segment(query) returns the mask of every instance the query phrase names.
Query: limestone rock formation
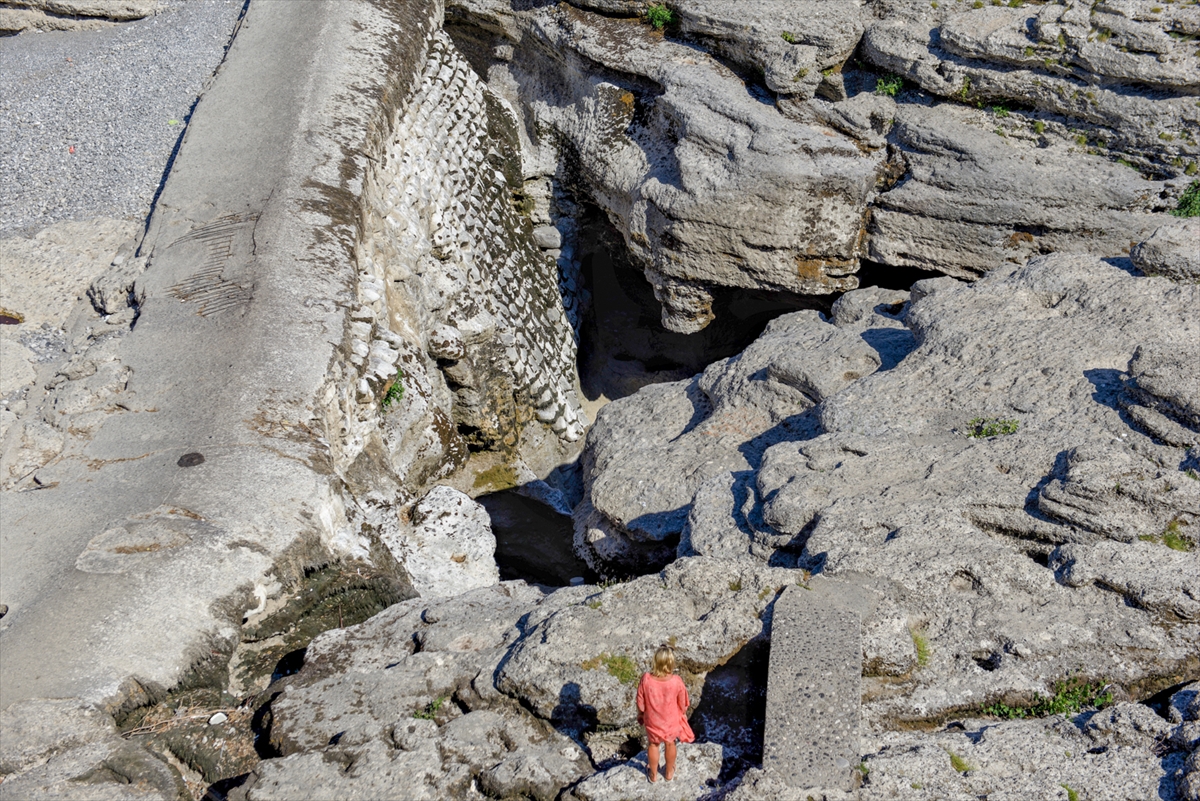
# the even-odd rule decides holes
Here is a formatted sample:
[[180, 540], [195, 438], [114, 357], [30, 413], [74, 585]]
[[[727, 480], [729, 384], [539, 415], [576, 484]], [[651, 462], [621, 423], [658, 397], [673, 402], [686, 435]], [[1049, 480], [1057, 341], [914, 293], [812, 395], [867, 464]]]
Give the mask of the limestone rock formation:
[[[582, 461], [587, 496], [576, 512], [576, 550], [597, 570], [630, 571], [671, 560], [698, 491], [706, 481], [720, 475], [746, 476], [759, 464], [763, 452], [774, 443], [809, 436], [813, 423], [808, 410], [854, 381], [901, 360], [914, 341], [896, 315], [907, 295], [873, 288], [847, 294], [835, 305], [832, 325], [815, 311], [800, 312], [774, 319], [762, 336], [740, 355], [716, 363], [690, 381], [650, 386], [603, 409], [591, 431]], [[680, 552], [716, 555], [747, 551], [754, 543], [774, 548], [791, 538], [768, 533], [765, 540], [747, 541], [741, 508], [722, 508], [714, 513], [714, 528], [693, 533]], [[728, 548], [715, 544], [718, 528], [738, 531]]]
[[[452, 3], [447, 14], [478, 27], [477, 53], [506, 48], [513, 55], [488, 66], [488, 81], [523, 114], [526, 131], [544, 131], [525, 144], [552, 175], [560, 158], [566, 160], [568, 175], [615, 223], [663, 305], [663, 325], [672, 331], [693, 332], [711, 320], [712, 286], [822, 294], [854, 287], [858, 230], [883, 157], [882, 152], [864, 152], [846, 137], [790, 120], [747, 88], [740, 78], [709, 53], [671, 40], [634, 20], [618, 20], [565, 5], [514, 12], [505, 2]], [[743, 7], [714, 3], [695, 22], [697, 34], [740, 51], [752, 63], [764, 63], [761, 49], [746, 41], [756, 36], [732, 28]], [[803, 55], [816, 81], [819, 68], [852, 47], [854, 22], [838, 44], [821, 55], [819, 47], [778, 42], [779, 50]], [[809, 70], [792, 57], [764, 57], [784, 71]], [[773, 66], [771, 81], [784, 78]], [[603, 72], [602, 82], [588, 76]]]
[[[607, 731], [635, 731], [633, 696], [640, 674], [658, 643], [673, 638], [694, 705], [704, 703], [706, 677], [762, 633], [774, 595], [799, 573], [752, 563], [730, 564], [708, 559], [683, 559], [662, 573], [603, 588], [584, 585], [547, 593], [520, 582], [505, 582], [447, 598], [414, 600], [395, 605], [361, 625], [323, 633], [308, 649], [304, 667], [271, 706], [270, 739], [285, 758], [262, 764], [250, 786], [249, 799], [283, 798], [309, 783], [333, 794], [366, 797], [401, 776], [428, 776], [430, 798], [463, 792], [473, 781], [490, 794], [525, 792], [537, 798], [553, 798], [565, 787], [596, 771], [592, 761], [612, 763]], [[696, 765], [686, 769], [701, 784], [715, 778], [722, 761], [720, 747], [710, 744], [695, 747]], [[608, 798], [629, 784], [621, 769], [575, 791], [585, 798]], [[350, 774], [327, 767], [340, 762], [363, 766]]]
[[417, 593], [426, 598], [454, 595], [480, 587], [496, 584], [500, 579], [494, 556], [496, 544], [487, 510], [461, 492], [442, 485], [430, 491], [410, 512], [413, 525], [383, 535], [382, 539], [396, 560], [408, 574]]
[[1151, 236], [1131, 249], [1130, 256], [1136, 267], [1147, 275], [1161, 275], [1181, 281], [1200, 281], [1200, 218], [1194, 217], [1174, 220], [1156, 229]]
[[0, 5], [0, 33], [12, 34], [28, 30], [43, 31], [66, 30], [91, 30], [113, 23], [138, 19], [154, 14], [159, 8], [159, 0], [1, 0]]
[[[797, 564], [835, 576], [871, 576], [901, 623], [891, 629], [881, 620], [866, 625], [894, 644], [876, 645], [881, 673], [907, 675], [904, 694], [866, 688], [871, 719], [937, 716], [993, 698], [1044, 691], [1044, 677], [1079, 670], [1129, 684], [1160, 681], [1183, 670], [1196, 650], [1200, 563], [1193, 530], [1200, 519], [1200, 487], [1187, 455], [1198, 431], [1191, 343], [1198, 334], [1196, 287], [1140, 276], [1093, 258], [1053, 255], [1010, 270], [994, 270], [971, 286], [946, 278], [919, 282], [905, 305], [860, 291], [846, 294], [827, 321], [815, 315], [791, 317], [791, 338], [828, 343], [850, 333], [884, 357], [883, 342], [893, 342], [889, 360], [819, 397], [779, 395], [778, 382], [799, 373], [783, 324], [771, 328], [747, 352], [692, 382], [653, 387], [603, 410], [584, 457], [597, 542], [683, 529], [680, 551]], [[800, 419], [776, 445], [757, 428], [711, 438], [689, 471], [664, 470], [679, 449], [735, 409], [742, 415], [765, 407], [763, 398], [777, 397], [774, 419]], [[638, 423], [677, 406], [674, 429], [655, 424], [666, 436], [647, 437]], [[910, 633], [928, 643], [919, 666], [882, 655], [911, 649]], [[815, 364], [837, 370], [826, 345], [811, 351]], [[635, 471], [653, 470], [655, 491], [639, 489]], [[741, 383], [719, 381], [717, 377], [745, 371]], [[645, 525], [624, 509], [644, 509]], [[581, 552], [603, 560], [605, 552], [595, 547]], [[873, 309], [854, 322], [853, 307]]]

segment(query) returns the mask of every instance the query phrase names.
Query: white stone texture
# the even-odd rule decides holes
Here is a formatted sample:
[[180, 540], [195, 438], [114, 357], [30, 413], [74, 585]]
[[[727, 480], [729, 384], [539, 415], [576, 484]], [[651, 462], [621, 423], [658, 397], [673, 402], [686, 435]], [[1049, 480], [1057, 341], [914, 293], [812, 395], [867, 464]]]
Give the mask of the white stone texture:
[[481, 505], [459, 491], [442, 485], [434, 488], [411, 509], [412, 527], [400, 527], [398, 533], [383, 533], [382, 539], [398, 563], [404, 566], [417, 593], [427, 598], [457, 595], [479, 587], [494, 585], [499, 581], [499, 572], [494, 558], [496, 543], [487, 512]]

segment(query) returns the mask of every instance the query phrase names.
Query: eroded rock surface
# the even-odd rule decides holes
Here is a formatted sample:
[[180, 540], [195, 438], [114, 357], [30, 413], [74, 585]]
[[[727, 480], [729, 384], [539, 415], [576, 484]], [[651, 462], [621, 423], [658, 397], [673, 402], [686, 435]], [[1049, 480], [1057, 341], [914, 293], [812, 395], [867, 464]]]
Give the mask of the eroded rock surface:
[[[886, 682], [866, 688], [868, 718], [931, 717], [997, 697], [1040, 692], [1046, 676], [1082, 671], [1139, 687], [1195, 670], [1200, 564], [1193, 537], [1200, 509], [1200, 489], [1186, 451], [1196, 436], [1194, 372], [1187, 369], [1199, 322], [1197, 288], [1158, 278], [1141, 278], [1092, 257], [1054, 255], [1008, 271], [993, 271], [972, 286], [946, 278], [917, 283], [907, 304], [880, 304], [867, 292], [848, 293], [827, 321], [815, 315], [792, 317], [793, 335], [823, 341], [854, 334], [864, 346], [883, 334], [914, 350], [820, 398], [774, 394], [796, 352], [774, 326], [739, 358], [709, 369], [697, 386], [715, 386], [718, 373], [747, 365], [746, 379], [713, 404], [688, 401], [696, 382], [654, 387], [605, 408], [595, 430], [609, 434], [586, 453], [588, 495], [595, 510], [614, 508], [637, 487], [636, 471], [667, 500], [646, 510], [670, 513], [684, 551], [783, 561], [838, 575], [873, 576], [890, 612], [868, 626], [864, 657], [879, 673], [906, 676], [903, 694]], [[689, 460], [693, 472], [662, 469], [689, 434], [677, 428], [661, 439], [630, 435], [647, 416], [679, 404], [694, 412], [688, 423], [696, 433], [720, 424], [724, 409], [755, 410], [763, 397], [778, 397], [778, 419], [790, 411], [806, 420], [750, 463], [754, 431], [705, 444], [712, 454]], [[919, 665], [909, 662], [916, 637], [929, 638]], [[624, 517], [598, 518], [606, 531], [622, 531]], [[819, 350], [810, 351], [818, 365], [837, 364]], [[853, 323], [847, 309], [858, 306], [871, 310]]]

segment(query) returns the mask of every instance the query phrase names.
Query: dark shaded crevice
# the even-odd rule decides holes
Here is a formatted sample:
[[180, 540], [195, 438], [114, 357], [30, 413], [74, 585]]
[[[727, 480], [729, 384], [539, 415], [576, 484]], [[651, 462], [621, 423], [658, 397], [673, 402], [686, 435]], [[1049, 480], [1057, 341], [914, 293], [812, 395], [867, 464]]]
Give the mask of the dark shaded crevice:
[[582, 578], [590, 584], [598, 578], [573, 551], [573, 520], [539, 501], [521, 494], [519, 490], [513, 489], [476, 497], [488, 512], [497, 544], [495, 556], [502, 580], [520, 579], [529, 583], [552, 587], [568, 586], [573, 578]]
[[723, 747], [723, 763], [718, 779], [721, 784], [726, 784], [750, 768], [762, 765], [770, 644], [766, 635], [761, 635], [748, 642], [724, 664], [710, 671], [706, 676], [701, 699], [689, 719], [698, 742], [715, 742]]

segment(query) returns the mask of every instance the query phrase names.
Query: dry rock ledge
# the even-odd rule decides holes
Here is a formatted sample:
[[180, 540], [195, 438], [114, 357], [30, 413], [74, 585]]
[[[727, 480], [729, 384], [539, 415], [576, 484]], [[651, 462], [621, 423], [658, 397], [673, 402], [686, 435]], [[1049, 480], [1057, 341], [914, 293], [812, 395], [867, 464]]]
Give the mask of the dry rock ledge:
[[[643, 22], [644, 3], [590, 0], [544, 6], [488, 0], [338, 0], [252, 0], [223, 65], [200, 101], [146, 228], [121, 220], [64, 223], [0, 248], [37, 270], [1, 276], [0, 543], [0, 797], [52, 799], [668, 799], [1023, 798], [1200, 799], [1200, 236], [1194, 220], [1167, 216], [1196, 183], [1200, 20], [1195, 2], [980, 6], [966, 3], [680, 0], [662, 31]], [[589, 343], [595, 276], [583, 242], [598, 227], [653, 288], [663, 329], [693, 335], [763, 299], [792, 308], [690, 379], [649, 384], [613, 402], [584, 393], [577, 363]], [[470, 495], [515, 486], [574, 517], [574, 548], [594, 581], [557, 587], [501, 578], [494, 521]], [[632, 701], [638, 676], [661, 641], [675, 642], [699, 742], [681, 747], [677, 780], [649, 785]], [[5, 31], [108, 25], [154, 12], [152, 1], [11, 0], [0, 4]], [[1056, 692], [1056, 714], [1021, 716]]]

